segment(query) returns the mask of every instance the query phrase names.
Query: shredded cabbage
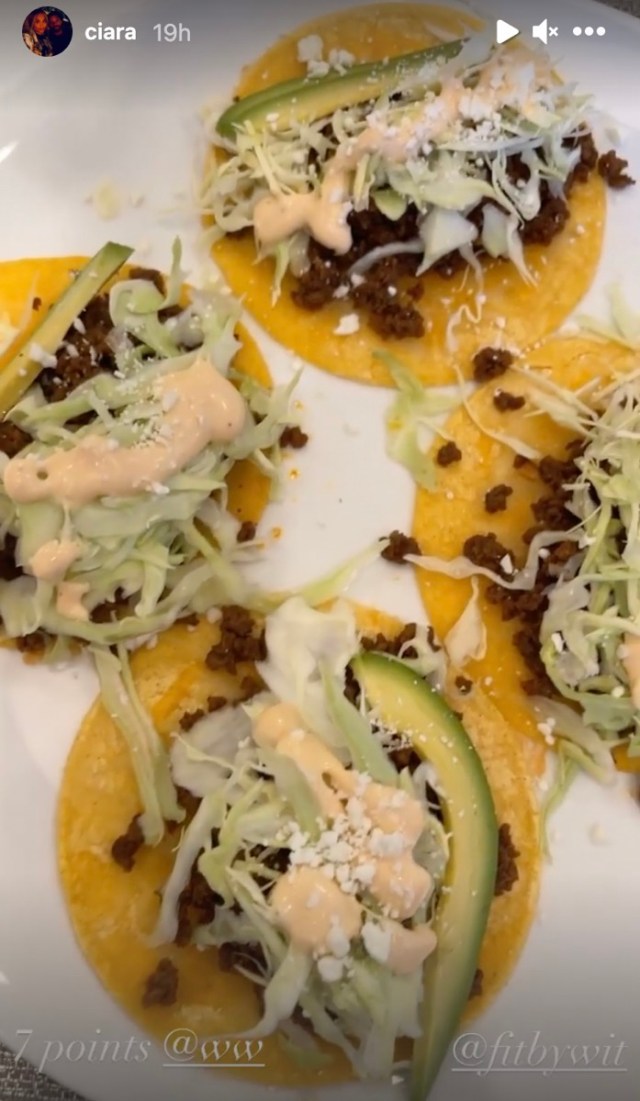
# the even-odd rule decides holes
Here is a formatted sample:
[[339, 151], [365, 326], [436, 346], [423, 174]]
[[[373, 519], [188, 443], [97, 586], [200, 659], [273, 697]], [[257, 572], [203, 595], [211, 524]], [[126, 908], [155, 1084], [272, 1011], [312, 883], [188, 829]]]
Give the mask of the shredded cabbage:
[[441, 419], [458, 404], [460, 399], [448, 389], [438, 389], [423, 386], [407, 368], [391, 353], [378, 350], [373, 354], [386, 365], [398, 391], [386, 415], [387, 455], [408, 470], [416, 484], [427, 490], [433, 490], [436, 480], [434, 464], [427, 450], [427, 441], [433, 430], [442, 434]]
[[[258, 125], [250, 120], [238, 126], [233, 139], [219, 137], [213, 113], [204, 118], [208, 140], [220, 151], [202, 186], [201, 200], [204, 212], [213, 217], [218, 235], [233, 234], [253, 226], [256, 206], [263, 198], [318, 193], [335, 158], [344, 155], [365, 130], [380, 131], [379, 147], [365, 152], [345, 174], [345, 209], [360, 212], [373, 203], [393, 223], [399, 220], [410, 204], [417, 209], [419, 234], [412, 243], [399, 239], [359, 259], [354, 270], [361, 272], [392, 251], [414, 251], [421, 257], [420, 270], [425, 271], [440, 257], [459, 248], [481, 275], [473, 249], [480, 239], [488, 254], [508, 258], [525, 281], [532, 282], [523, 254], [520, 228], [539, 213], [543, 181], [560, 195], [580, 152], [569, 143], [591, 125], [590, 102], [570, 85], [558, 83], [539, 63], [520, 64], [518, 78], [500, 82], [499, 74], [493, 77], [498, 99], [476, 89], [481, 78], [489, 79], [488, 66], [497, 64], [506, 54], [485, 36], [477, 34], [446, 64], [426, 66], [424, 73], [400, 78], [395, 94], [388, 92], [374, 103], [354, 106], [310, 123], [291, 121], [286, 129]], [[278, 296], [284, 271], [293, 268], [292, 241], [298, 228], [270, 250], [274, 258], [274, 298]], [[457, 109], [449, 119], [439, 97], [452, 81], [463, 87]], [[508, 158], [519, 154], [528, 176], [516, 183], [510, 174]], [[482, 235], [470, 216], [485, 201]], [[398, 158], [397, 147], [406, 138], [406, 153]], [[385, 142], [385, 134], [397, 136], [395, 142]], [[305, 236], [313, 227], [304, 224]]]
[[[0, 458], [0, 539], [15, 539], [15, 560], [25, 573], [11, 581], [0, 580], [0, 614], [5, 638], [16, 639], [40, 630], [54, 636], [58, 656], [64, 639], [89, 643], [99, 672], [103, 701], [129, 746], [144, 809], [142, 823], [146, 839], [161, 840], [165, 820], [182, 819], [169, 774], [168, 759], [136, 695], [125, 651], [149, 641], [187, 614], [204, 613], [224, 603], [250, 604], [255, 594], [240, 568], [248, 546], [237, 542], [239, 525], [228, 509], [227, 478], [241, 459], [253, 463], [276, 487], [281, 469], [279, 438], [290, 417], [291, 395], [299, 377], [272, 392], [235, 371], [233, 359], [240, 346], [235, 334], [241, 311], [238, 302], [215, 287], [193, 291], [189, 303], [179, 309], [183, 280], [180, 241], [176, 240], [165, 294], [149, 280], [135, 277], [116, 282], [108, 295], [112, 329], [108, 337], [115, 360], [114, 372], [102, 371], [79, 385], [63, 401], [47, 402], [37, 382], [7, 415], [33, 438], [20, 457], [49, 458], [96, 436], [116, 447], [142, 447], [163, 429], [159, 417], [166, 408], [155, 387], [164, 376], [188, 369], [197, 357], [210, 362], [212, 369], [235, 382], [247, 405], [244, 428], [230, 444], [208, 444], [195, 458], [165, 482], [125, 497], [104, 496], [76, 506], [53, 500], [15, 503], [3, 488], [7, 457]], [[48, 544], [72, 545], [76, 555], [58, 578], [42, 580], [34, 577], [33, 557]], [[71, 610], [61, 601], [65, 585], [78, 595], [77, 607]], [[170, 307], [174, 316], [161, 315]], [[118, 646], [117, 657], [108, 648]]]
[[93, 654], [99, 679], [103, 705], [126, 739], [144, 809], [140, 822], [146, 843], [156, 845], [164, 836], [164, 819], [179, 822], [184, 819], [184, 811], [178, 804], [167, 753], [150, 719], [139, 698], [133, 682], [126, 652], [123, 647], [119, 647], [117, 656], [104, 649], [94, 649]]
[[472, 577], [472, 595], [461, 615], [448, 633], [444, 640], [444, 646], [451, 662], [454, 667], [461, 668], [470, 660], [479, 661], [485, 656], [487, 645], [487, 632], [478, 602], [480, 592], [477, 578]]
[[[394, 1071], [397, 1038], [420, 1038], [419, 1009], [423, 991], [422, 969], [411, 975], [397, 975], [371, 954], [363, 934], [346, 941], [338, 929], [337, 940], [319, 954], [300, 949], [277, 918], [269, 898], [274, 887], [300, 859], [304, 845], [328, 852], [338, 842], [340, 817], [327, 817], [315, 797], [312, 783], [294, 760], [253, 741], [253, 722], [278, 701], [296, 703], [305, 726], [330, 747], [339, 746], [342, 760], [361, 777], [364, 791], [371, 779], [407, 793], [424, 808], [424, 829], [414, 849], [414, 859], [430, 873], [437, 888], [450, 856], [448, 836], [428, 803], [426, 762], [412, 774], [406, 769], [399, 773], [387, 755], [385, 735], [363, 698], [360, 711], [344, 698], [344, 671], [361, 646], [352, 609], [343, 603], [321, 613], [294, 597], [266, 618], [268, 660], [259, 667], [268, 689], [245, 704], [230, 706], [200, 720], [186, 733], [178, 734], [169, 753], [174, 782], [203, 798], [197, 812], [183, 833], [162, 896], [161, 910], [152, 943], [173, 943], [178, 927], [180, 897], [195, 867], [217, 897], [214, 918], [192, 930], [191, 941], [201, 948], [232, 946], [234, 969], [261, 988], [262, 1015], [258, 1023], [243, 1034], [246, 1038], [278, 1034], [303, 1065], [319, 1066], [315, 1038], [302, 1034], [290, 1017], [299, 1008], [312, 1026], [315, 1036], [341, 1048], [358, 1076], [385, 1079]], [[384, 923], [385, 914], [365, 887], [359, 890], [364, 922]], [[433, 895], [419, 907], [413, 921], [421, 924], [430, 920]], [[343, 821], [360, 812], [356, 800], [344, 800]], [[424, 661], [418, 645], [418, 662]]]

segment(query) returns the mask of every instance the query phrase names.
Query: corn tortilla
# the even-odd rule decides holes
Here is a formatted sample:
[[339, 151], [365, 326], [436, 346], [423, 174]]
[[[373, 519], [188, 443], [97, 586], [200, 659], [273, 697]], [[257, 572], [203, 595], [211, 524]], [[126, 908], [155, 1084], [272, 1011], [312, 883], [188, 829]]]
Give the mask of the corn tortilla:
[[[527, 549], [521, 536], [535, 522], [529, 506], [548, 492], [532, 463], [515, 470], [513, 450], [482, 432], [461, 405], [448, 420], [443, 431], [463, 453], [460, 461], [447, 467], [435, 465], [437, 482], [434, 491], [417, 490], [412, 531], [425, 555], [434, 555], [446, 560], [459, 556], [468, 537], [493, 531], [518, 565], [525, 562]], [[479, 423], [491, 430], [524, 441], [544, 455], [567, 459], [566, 445], [577, 433], [561, 427], [545, 415], [532, 415], [533, 406], [528, 402], [521, 410], [501, 414], [492, 403], [497, 388], [526, 398], [531, 392], [537, 369], [561, 386], [575, 390], [594, 379], [606, 379], [630, 369], [635, 357], [624, 347], [585, 337], [555, 337], [518, 363], [532, 366], [531, 379], [512, 370], [476, 391], [469, 403]], [[488, 602], [484, 593], [489, 582], [480, 577], [480, 609], [487, 631], [487, 649], [482, 660], [469, 660], [462, 673], [482, 688], [511, 728], [543, 745], [532, 706], [520, 683], [530, 675], [512, 639], [521, 626], [518, 620], [503, 621], [500, 608]], [[426, 610], [438, 637], [444, 638], [460, 616], [472, 593], [471, 580], [458, 580], [417, 569], [417, 581]], [[505, 510], [489, 515], [484, 508], [484, 493], [501, 483], [513, 488]], [[440, 440], [433, 445], [434, 453], [441, 444]]]
[[[569, 201], [571, 221], [549, 246], [527, 245], [524, 253], [535, 283], [525, 283], [512, 263], [497, 261], [483, 262], [484, 282], [481, 289], [486, 298], [478, 321], [477, 283], [468, 270], [446, 280], [431, 272], [423, 277], [424, 294], [417, 306], [426, 321], [424, 337], [382, 340], [361, 316], [359, 331], [346, 337], [333, 332], [343, 317], [355, 311], [352, 304], [335, 301], [314, 312], [296, 306], [290, 296], [295, 280], [286, 276], [278, 302], [272, 303], [273, 261], [269, 258], [257, 264], [252, 233], [227, 236], [213, 246], [213, 256], [233, 291], [243, 297], [247, 309], [269, 334], [296, 354], [334, 375], [378, 386], [392, 386], [388, 368], [373, 355], [379, 349], [391, 351], [422, 381], [439, 385], [453, 381], [455, 364], [468, 376], [473, 355], [485, 346], [508, 346], [525, 349], [555, 330], [573, 310], [591, 285], [601, 253], [605, 218], [605, 185], [595, 172], [586, 183], [576, 185]], [[297, 60], [297, 44], [302, 37], [315, 33], [322, 38], [326, 52], [335, 47], [349, 50], [359, 62], [373, 61], [423, 48], [460, 36], [481, 25], [472, 16], [430, 4], [386, 3], [357, 7], [311, 21], [283, 38], [245, 68], [233, 94], [241, 98], [278, 82], [303, 76], [306, 67]], [[447, 328], [453, 316], [464, 307], [463, 316], [448, 347]]]
[[[95, 973], [122, 1008], [160, 1043], [174, 1028], [191, 1028], [201, 1037], [240, 1032], [256, 1023], [260, 1015], [253, 989], [243, 977], [217, 970], [215, 949], [205, 955], [194, 948], [150, 947], [147, 939], [159, 911], [156, 891], [168, 879], [177, 838], [170, 836], [155, 850], [142, 849], [131, 872], [125, 873], [110, 857], [110, 847], [140, 809], [126, 747], [113, 724], [98, 701], [86, 717], [67, 761], [59, 801], [57, 826], [60, 877], [77, 942]], [[484, 974], [483, 995], [468, 1002], [469, 1019], [483, 1009], [507, 978], [519, 954], [535, 910], [540, 872], [536, 805], [522, 748], [490, 701], [478, 694], [471, 700], [461, 699], [452, 687], [451, 702], [462, 713], [487, 771], [499, 822], [508, 822], [516, 848], [520, 851], [518, 880], [511, 891], [495, 899], [479, 964]], [[237, 686], [252, 667], [239, 667], [236, 678], [207, 669], [203, 658], [219, 636], [216, 625], [203, 620], [195, 631], [178, 625], [161, 637], [155, 649], [137, 651], [131, 660], [138, 690], [162, 737], [167, 741], [182, 714], [204, 705], [209, 695], [239, 696]], [[341, 1052], [324, 1047], [331, 1057], [321, 1070], [302, 1069], [272, 1036], [265, 1040], [260, 1059], [266, 1066], [251, 1076], [262, 1084], [295, 1086], [328, 1084], [351, 1079], [351, 1070]], [[144, 983], [162, 958], [170, 958], [180, 970], [179, 1002], [175, 1006], [144, 1009], [140, 1001]], [[395, 634], [401, 626], [397, 619], [357, 606], [359, 625], [368, 634]]]

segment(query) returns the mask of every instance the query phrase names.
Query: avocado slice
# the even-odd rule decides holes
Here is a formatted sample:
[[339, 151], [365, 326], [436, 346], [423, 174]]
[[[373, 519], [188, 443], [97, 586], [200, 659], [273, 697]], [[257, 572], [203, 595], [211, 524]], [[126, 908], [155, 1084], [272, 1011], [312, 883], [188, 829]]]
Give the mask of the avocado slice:
[[345, 109], [367, 101], [374, 100], [387, 93], [392, 93], [403, 79], [417, 76], [423, 67], [442, 59], [446, 61], [456, 56], [468, 39], [461, 39], [395, 57], [385, 62], [364, 63], [354, 66], [344, 73], [330, 73], [324, 76], [298, 78], [282, 82], [247, 96], [230, 106], [221, 116], [217, 124], [217, 131], [224, 138], [233, 139], [237, 127], [249, 122], [257, 129], [269, 127], [275, 131], [284, 130], [296, 123], [309, 123], [331, 115], [338, 109]]
[[351, 665], [370, 707], [375, 710], [386, 727], [410, 735], [416, 752], [434, 765], [443, 805], [444, 825], [450, 836], [451, 854], [445, 873], [444, 890], [438, 904], [433, 926], [438, 938], [437, 948], [425, 963], [425, 991], [423, 1005], [423, 1038], [414, 1044], [411, 1090], [411, 1101], [424, 1101], [434, 1083], [469, 996], [494, 894], [498, 852], [498, 826], [492, 796], [480, 759], [462, 725], [441, 696], [403, 662], [383, 654], [370, 652], [356, 657]]
[[0, 371], [0, 420], [4, 417], [22, 397], [37, 378], [42, 368], [42, 364], [30, 357], [31, 345], [37, 344], [46, 352], [53, 356], [70, 327], [90, 301], [119, 270], [133, 253], [133, 248], [109, 242], [90, 260], [44, 317], [23, 346], [16, 354]]

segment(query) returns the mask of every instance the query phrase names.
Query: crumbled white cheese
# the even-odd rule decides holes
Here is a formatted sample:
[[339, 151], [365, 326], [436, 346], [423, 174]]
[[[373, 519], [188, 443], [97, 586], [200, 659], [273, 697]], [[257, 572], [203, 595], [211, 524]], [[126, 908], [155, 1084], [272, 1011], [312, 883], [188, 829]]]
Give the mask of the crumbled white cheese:
[[297, 57], [298, 61], [305, 63], [322, 60], [324, 48], [323, 38], [316, 34], [311, 34], [299, 40], [297, 46]]
[[337, 299], [342, 299], [348, 296], [350, 288], [349, 289], [348, 285], [342, 284], [335, 291], [333, 297]]
[[333, 331], [335, 335], [352, 335], [359, 331], [360, 323], [358, 315], [354, 313], [343, 316], [339, 323]]
[[343, 959], [348, 955], [350, 947], [350, 942], [336, 918], [332, 916], [331, 923], [331, 928], [326, 939], [326, 944], [331, 953], [338, 959]]
[[330, 66], [328, 61], [320, 60], [312, 60], [308, 62], [307, 70], [308, 68], [308, 75], [317, 77], [322, 76], [326, 76], [330, 71]]
[[514, 568], [512, 560], [509, 554], [505, 554], [500, 561], [500, 566], [505, 573], [510, 574], [514, 573]]
[[384, 834], [380, 829], [373, 829], [369, 844], [370, 851], [376, 856], [385, 858], [400, 855], [403, 851], [405, 847], [404, 839], [401, 833]]
[[553, 645], [555, 649], [558, 654], [562, 653], [564, 646], [564, 640], [562, 634], [559, 632], [554, 632], [551, 636], [551, 640]]
[[623, 686], [619, 685], [612, 689], [611, 694], [612, 697], [618, 699], [622, 698], [625, 694], [625, 690]]
[[331, 956], [325, 956], [317, 961], [317, 966], [319, 974], [322, 980], [328, 983], [338, 982], [342, 979], [345, 967], [344, 961]]
[[363, 926], [361, 932], [363, 942], [367, 952], [373, 959], [382, 964], [387, 963], [389, 957], [391, 944], [391, 930], [371, 921], [366, 921]]
[[553, 732], [555, 725], [555, 721], [550, 719], [548, 722], [542, 722], [537, 724], [537, 728], [547, 745], [552, 746], [555, 744], [555, 737], [553, 736]]
[[350, 282], [354, 287], [358, 287], [362, 285], [365, 281], [365, 277], [359, 273], [355, 272], [350, 276]]
[[330, 67], [341, 73], [345, 72], [347, 68], [355, 62], [355, 56], [347, 50], [336, 48], [331, 48], [328, 58]]
[[78, 333], [82, 334], [86, 334], [86, 327], [80, 317], [77, 317], [73, 323], [73, 327]]
[[51, 368], [56, 367], [57, 363], [56, 357], [47, 352], [40, 344], [33, 342], [30, 347], [29, 352], [30, 358], [44, 368]]

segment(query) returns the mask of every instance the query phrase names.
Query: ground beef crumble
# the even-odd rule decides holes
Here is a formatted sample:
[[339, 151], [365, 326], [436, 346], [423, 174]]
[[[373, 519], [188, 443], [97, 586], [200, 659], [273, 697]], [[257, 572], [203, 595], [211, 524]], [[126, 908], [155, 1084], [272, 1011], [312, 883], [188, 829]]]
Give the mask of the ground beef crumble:
[[499, 484], [486, 493], [484, 499], [484, 506], [487, 513], [491, 514], [506, 510], [509, 497], [513, 494], [513, 488], [505, 484]]
[[143, 832], [140, 823], [140, 816], [136, 815], [130, 823], [126, 832], [115, 840], [111, 848], [111, 855], [115, 863], [119, 865], [127, 873], [133, 869], [138, 851], [145, 844]]
[[16, 647], [20, 652], [30, 654], [41, 654], [46, 650], [49, 643], [53, 641], [53, 636], [42, 630], [38, 630], [20, 637], [15, 640]]
[[215, 892], [211, 890], [205, 878], [197, 869], [197, 863], [204, 850], [201, 850], [192, 868], [188, 883], [179, 895], [178, 904], [178, 929], [176, 934], [175, 943], [179, 946], [185, 946], [190, 943], [195, 929], [201, 925], [210, 923], [214, 919], [217, 907], [223, 903], [223, 899]]
[[4, 543], [0, 548], [0, 580], [7, 581], [11, 581], [21, 576], [23, 572], [16, 562], [15, 554], [17, 545], [17, 541], [14, 536], [7, 534], [4, 539]]
[[180, 718], [179, 725], [182, 731], [189, 732], [205, 715], [213, 713], [227, 706], [229, 702], [224, 696], [210, 696], [207, 700], [205, 708], [199, 708], [193, 711], [184, 713]]
[[125, 617], [131, 610], [130, 600], [125, 595], [123, 590], [117, 589], [113, 600], [100, 603], [90, 612], [90, 621], [96, 623], [108, 623]]
[[220, 639], [210, 650], [206, 658], [206, 665], [213, 670], [225, 670], [233, 674], [237, 672], [237, 663], [248, 662], [256, 663], [267, 658], [264, 628], [258, 629], [256, 622], [248, 611], [240, 606], [231, 605], [221, 608], [220, 631]]
[[478, 352], [473, 358], [473, 377], [476, 382], [483, 383], [494, 379], [505, 373], [514, 361], [514, 356], [508, 350], [486, 347]]
[[[540, 655], [540, 633], [543, 616], [548, 606], [547, 589], [553, 584], [558, 568], [576, 553], [576, 542], [560, 538], [556, 544], [548, 548], [548, 555], [540, 559], [534, 589], [527, 591], [508, 590], [497, 584], [489, 584], [486, 589], [486, 597], [489, 602], [499, 606], [504, 621], [518, 620], [518, 628], [513, 637], [513, 643], [525, 663], [529, 675], [521, 684], [527, 694], [554, 697], [556, 693]], [[575, 440], [568, 444], [566, 450], [571, 458], [561, 459], [550, 456], [543, 457], [536, 467], [543, 484], [549, 491], [531, 505], [534, 518], [539, 521], [524, 533], [525, 544], [530, 542], [537, 532], [546, 528], [563, 531], [575, 526], [575, 518], [566, 506], [571, 491], [570, 486], [579, 474], [579, 468], [576, 461], [584, 447], [584, 440]]]
[[56, 402], [64, 399], [79, 385], [103, 371], [114, 371], [116, 367], [115, 357], [109, 341], [113, 326], [110, 315], [108, 294], [101, 294], [93, 298], [79, 316], [78, 322], [71, 326], [64, 337], [57, 355], [56, 367], [45, 368], [39, 373], [38, 380], [47, 402]]
[[621, 158], [616, 154], [614, 150], [611, 150], [599, 157], [597, 166], [599, 174], [612, 189], [622, 189], [634, 184], [635, 180], [624, 171], [628, 166], [628, 161]]
[[403, 647], [407, 647], [403, 656], [410, 660], [417, 657], [417, 651], [412, 647], [406, 645], [416, 638], [417, 630], [417, 624], [411, 623], [404, 626], [398, 634], [390, 638], [381, 633], [374, 636], [361, 638], [361, 649], [366, 652], [373, 651], [387, 654], [398, 657]]
[[508, 549], [501, 544], [493, 532], [473, 535], [467, 539], [463, 546], [463, 555], [476, 565], [487, 568], [505, 579], [509, 578], [509, 573], [504, 568], [502, 564], [505, 557], [511, 557]]
[[281, 448], [290, 448], [298, 450], [304, 448], [308, 442], [309, 436], [298, 426], [287, 426], [282, 433], [279, 440]]
[[455, 680], [455, 686], [462, 695], [467, 695], [473, 690], [473, 682], [469, 679], [461, 675], [458, 675]]
[[[418, 234], [418, 213], [411, 204], [399, 219], [393, 221], [384, 216], [372, 201], [366, 210], [351, 213], [348, 218], [352, 236], [352, 246], [346, 254], [338, 256], [312, 239], [309, 246], [307, 270], [295, 280], [291, 295], [296, 304], [306, 310], [318, 310], [338, 298], [346, 299], [361, 310], [370, 327], [383, 339], [422, 338], [425, 333], [424, 317], [415, 305], [425, 293], [423, 279], [416, 274], [421, 261], [420, 254], [401, 254], [381, 259], [356, 279], [349, 274], [355, 264], [376, 247], [415, 240]], [[567, 148], [580, 148], [580, 158], [566, 181], [562, 195], [555, 195], [546, 179], [540, 183], [540, 208], [535, 217], [523, 223], [519, 233], [523, 243], [548, 246], [565, 227], [571, 216], [567, 201], [576, 185], [585, 183], [596, 169], [612, 188], [621, 188], [634, 182], [623, 171], [628, 165], [612, 151], [599, 157], [590, 132], [583, 130], [563, 142]], [[467, 261], [457, 249], [436, 261], [431, 271], [448, 280], [468, 267]], [[517, 153], [507, 158], [507, 171], [512, 181], [526, 183], [531, 172]], [[483, 208], [492, 201], [486, 198], [467, 215], [480, 231], [482, 226]], [[474, 251], [482, 254], [482, 245], [474, 245]]]
[[521, 395], [515, 395], [501, 389], [497, 389], [494, 394], [493, 399], [493, 406], [500, 412], [516, 411], [520, 409], [525, 405], [526, 399]]
[[143, 1007], [162, 1006], [168, 1007], [176, 1003], [179, 983], [179, 976], [177, 968], [170, 959], [164, 958], [159, 963], [154, 971], [146, 981], [142, 1001]]
[[457, 463], [462, 459], [462, 453], [454, 441], [448, 441], [439, 448], [436, 454], [436, 461], [439, 466], [444, 467]]
[[9, 421], [4, 421], [0, 423], [0, 452], [2, 452], [10, 458], [13, 458], [32, 442], [32, 437], [18, 426]]
[[519, 873], [517, 865], [517, 860], [520, 855], [513, 843], [509, 824], [501, 824], [499, 828], [498, 843], [498, 856], [494, 896], [498, 897], [510, 891], [519, 878]]
[[164, 276], [159, 270], [151, 268], [147, 268], [140, 266], [135, 266], [130, 269], [128, 278], [134, 280], [144, 280], [152, 283], [163, 296], [166, 294], [166, 285]]
[[242, 522], [237, 535], [237, 542], [240, 544], [250, 542], [255, 539], [257, 531], [257, 526], [255, 522], [245, 520]]
[[387, 561], [396, 564], [401, 564], [405, 563], [407, 555], [420, 555], [421, 551], [420, 547], [416, 539], [397, 530], [393, 530], [388, 537], [390, 543], [382, 552], [381, 557]]

